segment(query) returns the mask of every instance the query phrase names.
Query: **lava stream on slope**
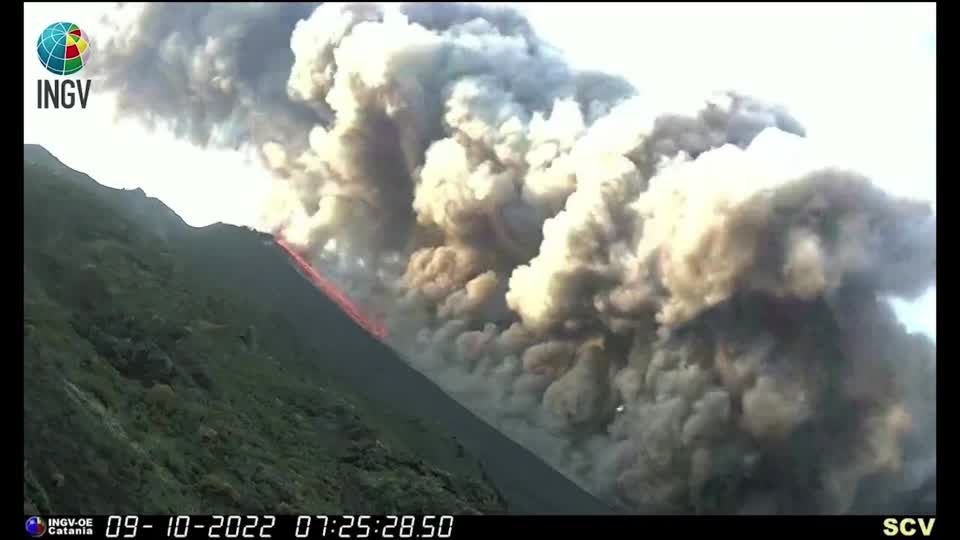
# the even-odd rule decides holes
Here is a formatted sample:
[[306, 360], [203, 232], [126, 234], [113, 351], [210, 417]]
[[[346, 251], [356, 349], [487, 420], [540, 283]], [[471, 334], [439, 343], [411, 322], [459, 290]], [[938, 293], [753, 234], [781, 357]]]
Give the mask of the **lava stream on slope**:
[[368, 317], [350, 297], [322, 275], [288, 244], [281, 238], [276, 238], [276, 243], [284, 250], [311, 281], [326, 295], [332, 300], [349, 316], [360, 326], [379, 339], [385, 339], [388, 335], [388, 331], [385, 325]]

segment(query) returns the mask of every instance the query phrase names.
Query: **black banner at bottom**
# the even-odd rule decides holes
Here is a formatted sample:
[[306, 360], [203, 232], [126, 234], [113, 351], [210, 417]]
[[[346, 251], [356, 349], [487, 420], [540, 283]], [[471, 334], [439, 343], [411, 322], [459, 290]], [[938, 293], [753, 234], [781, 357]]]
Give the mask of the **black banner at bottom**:
[[236, 515], [137, 515], [81, 516], [77, 515], [23, 516], [20, 536], [26, 538], [205, 539], [392, 539], [477, 539], [492, 540], [501, 535], [530, 535], [534, 538], [550, 535], [557, 535], [592, 538], [609, 538], [615, 535], [649, 538], [724, 535], [778, 537], [799, 534], [812, 539], [819, 535], [885, 538], [902, 537], [931, 538], [945, 535], [934, 516], [902, 516], [770, 517], [566, 516], [344, 515]]

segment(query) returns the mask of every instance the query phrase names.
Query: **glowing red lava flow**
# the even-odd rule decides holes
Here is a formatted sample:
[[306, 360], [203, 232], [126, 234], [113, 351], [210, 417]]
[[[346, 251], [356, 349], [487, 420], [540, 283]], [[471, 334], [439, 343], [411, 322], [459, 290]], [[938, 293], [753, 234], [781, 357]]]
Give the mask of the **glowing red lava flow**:
[[277, 238], [276, 242], [286, 252], [313, 283], [332, 300], [338, 304], [340, 308], [358, 324], [370, 333], [380, 339], [387, 337], [388, 333], [387, 328], [382, 324], [372, 320], [364, 314], [349, 296], [324, 277], [305, 260], [281, 238]]

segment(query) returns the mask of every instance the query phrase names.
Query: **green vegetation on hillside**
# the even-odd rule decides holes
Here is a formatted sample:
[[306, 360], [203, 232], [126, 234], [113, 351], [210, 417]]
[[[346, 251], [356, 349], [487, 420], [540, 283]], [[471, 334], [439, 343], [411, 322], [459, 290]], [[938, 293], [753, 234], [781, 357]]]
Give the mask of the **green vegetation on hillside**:
[[24, 161], [24, 507], [26, 512], [367, 512], [460, 513], [504, 511], [504, 504], [478, 465], [457, 442], [430, 425], [395, 414], [387, 405], [360, 397], [315, 360], [324, 353], [301, 344], [285, 320], [236, 295], [214, 288], [187, 268], [177, 239], [166, 239], [155, 227], [96, 193], [91, 180], [41, 156]]

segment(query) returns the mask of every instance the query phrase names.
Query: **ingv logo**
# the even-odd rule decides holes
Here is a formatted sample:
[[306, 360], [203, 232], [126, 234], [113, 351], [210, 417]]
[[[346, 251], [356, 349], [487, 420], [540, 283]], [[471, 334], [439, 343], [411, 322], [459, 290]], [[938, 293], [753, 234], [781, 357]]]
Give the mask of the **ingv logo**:
[[906, 536], [913, 536], [919, 531], [922, 536], [927, 537], [931, 536], [936, 518], [930, 518], [888, 518], [884, 519], [884, 534], [887, 536], [895, 536], [899, 535]]
[[[67, 22], [58, 22], [50, 25], [43, 30], [37, 41], [37, 52], [41, 65], [49, 72], [61, 77], [71, 76], [81, 71], [88, 63], [91, 50], [90, 36], [75, 24]], [[37, 91], [38, 109], [56, 108], [73, 108], [78, 101], [81, 108], [86, 108], [90, 87], [90, 80], [57, 79], [53, 80], [37, 80]]]

